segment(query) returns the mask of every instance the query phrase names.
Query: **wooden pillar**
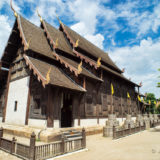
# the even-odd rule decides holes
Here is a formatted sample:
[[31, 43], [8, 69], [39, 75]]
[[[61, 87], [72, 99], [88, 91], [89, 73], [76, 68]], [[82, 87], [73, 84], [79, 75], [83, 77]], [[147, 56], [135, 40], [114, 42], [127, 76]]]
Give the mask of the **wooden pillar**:
[[83, 80], [83, 88], [86, 89], [86, 77], [84, 77]]
[[28, 125], [29, 112], [30, 108], [31, 95], [31, 91], [32, 79], [32, 75], [30, 75], [29, 86], [28, 95], [27, 104], [26, 117], [25, 121], [25, 125]]
[[78, 126], [82, 125], [81, 124], [81, 106], [83, 98], [84, 95], [81, 95], [80, 98], [78, 112]]
[[[140, 115], [140, 104], [138, 99], [138, 112]], [[138, 87], [138, 97], [139, 95], [139, 85]]]
[[51, 127], [49, 128], [54, 127], [53, 111], [53, 109], [54, 104], [52, 102], [53, 97], [52, 96], [52, 92], [50, 84], [48, 87], [47, 85], [47, 92], [48, 96], [47, 105], [47, 127]]
[[100, 107], [99, 100], [100, 88], [100, 84], [97, 84], [96, 89], [97, 87], [96, 92], [97, 92], [96, 101], [96, 112], [97, 120], [97, 124], [99, 124], [99, 111], [100, 113], [99, 108]]
[[11, 77], [11, 68], [10, 68], [8, 73], [7, 86], [5, 96], [4, 108], [3, 113], [3, 117], [2, 122], [5, 122], [6, 114], [7, 103], [8, 97], [9, 85]]
[[2, 64], [1, 60], [0, 63], [0, 69], [1, 71]]
[[101, 70], [101, 73], [100, 78], [103, 79], [103, 70]]
[[[112, 88], [111, 91], [111, 113], [112, 115], [114, 111], [113, 106], [113, 101]], [[111, 89], [111, 83], [113, 85], [111, 80], [110, 87]]]
[[122, 122], [123, 120], [123, 113], [122, 100], [123, 93], [122, 86], [120, 86], [120, 91], [121, 91], [120, 95], [121, 97], [120, 98], [121, 110]]
[[30, 147], [29, 152], [30, 150], [29, 154], [30, 156], [30, 160], [35, 160], [35, 156], [36, 142], [36, 136], [34, 132], [31, 134], [30, 141]]

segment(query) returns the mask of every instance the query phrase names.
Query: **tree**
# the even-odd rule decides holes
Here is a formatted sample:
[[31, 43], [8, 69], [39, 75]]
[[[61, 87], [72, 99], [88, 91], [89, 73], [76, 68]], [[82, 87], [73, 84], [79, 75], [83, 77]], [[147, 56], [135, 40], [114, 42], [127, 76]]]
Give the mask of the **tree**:
[[153, 114], [154, 113], [156, 109], [156, 104], [155, 106], [154, 101], [156, 101], [156, 97], [155, 97], [154, 93], [147, 93], [145, 101], [146, 101], [148, 104], [150, 100], [151, 104], [150, 106], [146, 108], [148, 110], [146, 111]]
[[[160, 87], [160, 82], [158, 82], [158, 86], [156, 87]], [[157, 70], [160, 71], [160, 69]], [[159, 77], [160, 79], [160, 76]]]

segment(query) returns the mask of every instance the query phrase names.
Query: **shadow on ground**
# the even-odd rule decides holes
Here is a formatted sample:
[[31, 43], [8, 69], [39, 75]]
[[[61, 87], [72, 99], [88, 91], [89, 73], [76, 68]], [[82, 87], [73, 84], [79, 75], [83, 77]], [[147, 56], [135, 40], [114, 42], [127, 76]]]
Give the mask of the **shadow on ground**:
[[151, 132], [160, 132], [160, 128], [155, 128], [151, 130], [149, 131]]

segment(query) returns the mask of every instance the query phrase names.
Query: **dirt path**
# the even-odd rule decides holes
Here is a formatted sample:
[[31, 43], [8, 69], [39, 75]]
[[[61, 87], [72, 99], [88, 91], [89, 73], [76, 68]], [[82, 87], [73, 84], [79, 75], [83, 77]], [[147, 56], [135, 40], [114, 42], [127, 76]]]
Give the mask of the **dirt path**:
[[[109, 138], [103, 138], [101, 134], [97, 135], [89, 136], [87, 138], [87, 145], [88, 151], [85, 151], [62, 157], [53, 158], [53, 159], [62, 160], [136, 160], [144, 160], [142, 159], [149, 160], [160, 160], [160, 127], [158, 128], [147, 131], [144, 131], [127, 137], [116, 140], [112, 140]], [[18, 160], [20, 159], [5, 152], [1, 151], [0, 151], [0, 160]]]
[[96, 135], [87, 137], [87, 145], [88, 151], [77, 153], [67, 156], [59, 158], [55, 158], [53, 159], [62, 160], [136, 160], [144, 160], [142, 159], [149, 160], [160, 160], [160, 129], [154, 129], [151, 131], [146, 131], [135, 134], [118, 140], [112, 140], [108, 138], [103, 138], [102, 135]]

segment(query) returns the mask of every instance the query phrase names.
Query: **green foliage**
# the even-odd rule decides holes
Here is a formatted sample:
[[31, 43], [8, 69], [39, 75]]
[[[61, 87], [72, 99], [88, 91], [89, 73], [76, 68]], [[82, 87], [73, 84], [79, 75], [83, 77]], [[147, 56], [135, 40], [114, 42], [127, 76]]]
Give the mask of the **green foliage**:
[[[159, 87], [160, 89], [160, 82], [158, 82], [157, 87]], [[160, 68], [157, 70], [160, 71]], [[160, 77], [160, 76], [158, 77], [159, 79]]]
[[145, 100], [148, 104], [150, 99], [151, 103], [151, 105], [146, 108], [147, 112], [152, 113], [152, 114], [158, 111], [157, 110], [155, 103], [154, 105], [154, 101], [156, 101], [156, 97], [155, 97], [154, 93], [147, 93], [147, 95]]

